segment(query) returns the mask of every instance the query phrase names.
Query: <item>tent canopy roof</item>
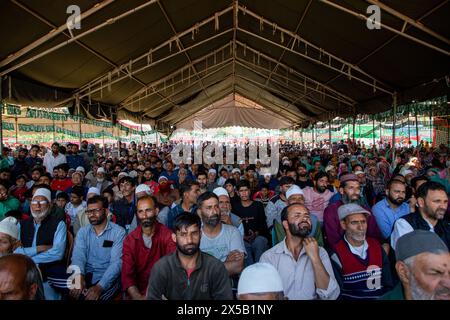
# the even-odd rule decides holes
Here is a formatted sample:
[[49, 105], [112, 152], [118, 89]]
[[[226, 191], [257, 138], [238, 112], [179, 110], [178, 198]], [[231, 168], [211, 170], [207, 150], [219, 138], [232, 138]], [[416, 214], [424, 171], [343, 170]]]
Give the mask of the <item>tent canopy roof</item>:
[[[447, 93], [450, 64], [450, 27], [448, 23], [449, 2], [441, 0], [414, 1], [388, 0], [381, 2], [373, 0], [276, 0], [272, 1], [192, 0], [179, 1], [155, 0], [104, 0], [95, 5], [89, 0], [31, 1], [16, 0], [0, 2], [0, 11], [5, 13], [0, 21], [0, 74], [2, 78], [2, 97], [6, 102], [51, 107], [73, 104], [75, 96], [79, 96], [87, 114], [95, 117], [109, 109], [120, 118], [140, 119], [151, 124], [178, 125], [186, 124], [194, 114], [232, 94], [238, 94], [265, 108], [270, 114], [277, 114], [278, 125], [301, 124], [359, 113], [375, 113], [391, 108], [395, 92], [399, 104], [415, 100], [422, 100]], [[367, 6], [377, 3], [381, 9], [381, 29], [370, 30], [366, 24]], [[80, 7], [82, 15], [79, 29], [66, 30], [67, 8], [74, 3]]]

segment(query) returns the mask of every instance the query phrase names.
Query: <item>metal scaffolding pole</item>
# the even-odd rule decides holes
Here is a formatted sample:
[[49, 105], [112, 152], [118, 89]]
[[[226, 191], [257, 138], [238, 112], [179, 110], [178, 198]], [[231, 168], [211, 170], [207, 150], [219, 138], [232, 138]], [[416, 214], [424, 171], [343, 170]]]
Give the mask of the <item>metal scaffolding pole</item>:
[[393, 96], [393, 120], [392, 139], [392, 146], [393, 154], [392, 158], [394, 161], [395, 157], [395, 147], [396, 129], [396, 122], [397, 104], [397, 93], [395, 92]]
[[302, 147], [304, 146], [303, 133], [303, 127], [301, 127], [300, 130], [300, 136]]
[[410, 110], [408, 106], [408, 115], [407, 120], [408, 118], [407, 122], [408, 128], [408, 144], [412, 143], [411, 142], [410, 124]]
[[379, 126], [380, 131], [379, 129], [380, 133], [380, 143], [382, 143], [382, 123], [381, 120], [379, 125], [380, 127]]
[[80, 101], [79, 94], [77, 94], [76, 97], [76, 107], [78, 115], [78, 122], [79, 140], [79, 146], [81, 149], [81, 143], [82, 139], [81, 134], [81, 116]]
[[56, 131], [55, 120], [54, 119], [52, 120], [53, 126], [53, 142], [57, 141], [56, 140], [55, 135]]
[[419, 136], [418, 123], [417, 110], [415, 113], [415, 119], [416, 135], [416, 139], [417, 143], [416, 146], [418, 146], [420, 141], [419, 140]]
[[430, 110], [429, 121], [430, 137], [430, 145], [433, 146], [433, 142], [432, 127], [432, 109]]
[[375, 119], [373, 116], [372, 123], [372, 130], [373, 144], [375, 147]]
[[447, 117], [447, 146], [449, 146], [450, 148], [450, 117]]
[[356, 144], [355, 135], [356, 118], [356, 117], [357, 116], [353, 117], [353, 130], [352, 134], [353, 138], [353, 144]]
[[332, 139], [331, 124], [331, 120], [328, 121], [329, 125], [329, 151], [331, 155], [332, 153]]
[[18, 144], [18, 118], [16, 113], [15, 118], [15, 136], [16, 144]]
[[[61, 120], [62, 127], [61, 138], [60, 140], [62, 141], [60, 142], [64, 141], [64, 122], [65, 121]], [[56, 131], [56, 128], [55, 129]], [[81, 149], [81, 146], [80, 147]]]
[[140, 117], [140, 129], [141, 133], [140, 138], [142, 139], [140, 139], [141, 141], [141, 145], [143, 142], [143, 130], [142, 117]]
[[103, 154], [106, 155], [106, 151], [105, 140], [105, 129], [102, 129], [102, 136], [103, 150]]

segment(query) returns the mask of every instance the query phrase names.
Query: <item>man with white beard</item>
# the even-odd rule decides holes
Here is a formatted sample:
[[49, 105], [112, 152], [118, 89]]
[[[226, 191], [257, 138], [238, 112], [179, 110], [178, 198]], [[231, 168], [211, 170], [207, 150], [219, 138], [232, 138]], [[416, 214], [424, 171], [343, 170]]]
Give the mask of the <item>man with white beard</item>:
[[436, 233], [424, 230], [415, 230], [400, 237], [396, 244], [396, 257], [397, 261], [395, 267], [401, 282], [392, 290], [382, 297], [383, 300], [450, 300], [450, 282], [449, 278], [450, 270], [450, 255], [447, 246]]
[[61, 209], [51, 205], [51, 190], [44, 188], [38, 188], [34, 193], [30, 203], [31, 217], [20, 222], [19, 239], [23, 245], [13, 252], [29, 256], [39, 267], [42, 273], [44, 284], [44, 292], [47, 299], [52, 300], [61, 299], [58, 293], [55, 289], [67, 290], [67, 276], [65, 272], [65, 265], [63, 261], [66, 245], [67, 229], [64, 214]]
[[369, 300], [376, 299], [386, 292], [392, 289], [393, 283], [388, 257], [380, 244], [376, 239], [366, 236], [367, 228], [367, 218], [370, 212], [359, 205], [354, 203], [341, 205], [338, 210], [341, 226], [344, 231], [344, 237], [335, 245], [334, 254], [330, 256], [334, 269], [334, 273], [341, 289], [340, 299], [347, 300]]
[[213, 190], [213, 193], [218, 197], [219, 201], [219, 205], [221, 221], [226, 224], [235, 226], [239, 231], [242, 236], [244, 236], [244, 227], [242, 221], [238, 216], [231, 212], [232, 205], [231, 207], [230, 197], [226, 189], [222, 187], [218, 187]]

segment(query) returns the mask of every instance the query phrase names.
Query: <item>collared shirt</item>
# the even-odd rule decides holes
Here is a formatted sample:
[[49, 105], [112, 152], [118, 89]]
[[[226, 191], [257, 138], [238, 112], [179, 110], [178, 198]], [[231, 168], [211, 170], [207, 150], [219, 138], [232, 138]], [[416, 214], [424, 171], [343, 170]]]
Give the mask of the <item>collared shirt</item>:
[[[405, 234], [409, 233], [414, 231], [414, 230], [410, 223], [404, 219], [400, 218], [395, 222], [393, 231], [391, 235], [391, 246], [392, 248], [396, 248], [396, 244], [398, 239]], [[430, 228], [429, 230], [430, 232], [434, 232], [434, 227], [428, 220], [424, 219], [427, 224], [428, 224]]]
[[121, 227], [113, 223], [108, 221], [104, 230], [97, 236], [93, 226], [89, 225], [81, 228], [77, 234], [72, 256], [72, 265], [78, 266], [82, 275], [89, 273], [93, 273], [92, 284], [98, 283], [105, 290], [109, 289], [120, 278], [122, 263], [122, 253], [123, 243], [125, 236], [125, 230]]
[[392, 208], [386, 198], [373, 205], [372, 211], [377, 223], [380, 230], [384, 238], [387, 239], [391, 235], [394, 224], [398, 219], [410, 213], [410, 209], [408, 203], [404, 202], [398, 207], [396, 209]]
[[[53, 240], [53, 244], [52, 248], [46, 251], [37, 254], [37, 247], [36, 243], [38, 231], [41, 224], [34, 223], [34, 234], [33, 239], [32, 246], [27, 248], [21, 247], [17, 248], [14, 253], [22, 254], [30, 257], [36, 264], [47, 263], [58, 261], [63, 259], [66, 246], [67, 232], [66, 225], [64, 221], [60, 221], [55, 232]], [[20, 238], [20, 228], [22, 226], [18, 223], [19, 233]]]
[[44, 165], [48, 173], [50, 173], [53, 177], [53, 171], [54, 167], [67, 162], [65, 155], [64, 155], [60, 153], [55, 157], [51, 151], [47, 153], [46, 153], [44, 157], [43, 165]]
[[340, 293], [339, 287], [334, 275], [330, 259], [325, 249], [319, 246], [319, 252], [320, 258], [329, 276], [329, 282], [326, 290], [317, 288], [315, 284], [315, 277], [312, 263], [306, 252], [304, 247], [302, 248], [297, 261], [296, 261], [286, 245], [286, 237], [284, 240], [264, 253], [260, 258], [260, 262], [266, 262], [272, 264], [278, 271], [281, 277], [283, 283], [284, 293], [290, 300], [309, 300], [314, 299], [329, 300], [333, 300], [337, 299]]
[[367, 256], [368, 244], [366, 240], [364, 240], [364, 242], [362, 246], [358, 247], [354, 247], [347, 239], [346, 235], [344, 235], [344, 241], [348, 244], [350, 251], [354, 254], [358, 256], [363, 260], [365, 260]]

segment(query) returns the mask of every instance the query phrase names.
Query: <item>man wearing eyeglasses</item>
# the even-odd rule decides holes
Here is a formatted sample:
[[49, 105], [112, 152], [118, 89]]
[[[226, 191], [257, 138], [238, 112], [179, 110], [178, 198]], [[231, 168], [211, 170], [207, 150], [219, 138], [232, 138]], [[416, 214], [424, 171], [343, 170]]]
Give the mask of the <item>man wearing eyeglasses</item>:
[[76, 238], [72, 256], [72, 266], [79, 267], [78, 282], [76, 278], [74, 288], [70, 290], [70, 296], [75, 299], [84, 300], [110, 300], [115, 298], [120, 291], [120, 278], [122, 262], [122, 253], [123, 243], [125, 236], [125, 230], [107, 219], [108, 200], [102, 196], [94, 196], [88, 200], [86, 213], [91, 224], [81, 228], [78, 233]]
[[154, 264], [162, 257], [176, 251], [176, 245], [172, 238], [172, 231], [156, 220], [159, 212], [155, 198], [147, 195], [139, 198], [137, 205], [137, 217], [140, 224], [137, 228], [126, 237], [123, 246], [122, 286], [128, 297], [133, 300], [145, 300], [149, 277]]
[[17, 248], [14, 252], [29, 256], [39, 267], [42, 273], [44, 283], [44, 291], [45, 295], [48, 300], [56, 300], [60, 299], [60, 293], [66, 289], [67, 285], [62, 284], [67, 278], [63, 261], [66, 244], [67, 229], [64, 218], [64, 212], [59, 208], [51, 206], [51, 191], [43, 187], [35, 190], [30, 204], [31, 218], [21, 221], [19, 234], [22, 247]]

